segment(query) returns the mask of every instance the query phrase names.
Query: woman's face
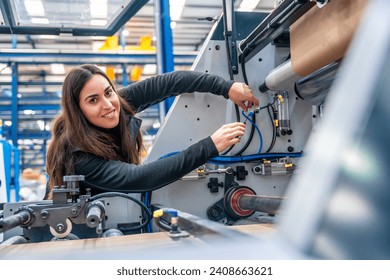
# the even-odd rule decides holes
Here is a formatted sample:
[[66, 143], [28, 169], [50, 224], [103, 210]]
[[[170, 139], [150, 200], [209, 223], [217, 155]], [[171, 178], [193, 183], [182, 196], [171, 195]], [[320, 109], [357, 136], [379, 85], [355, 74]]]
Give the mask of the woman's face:
[[84, 86], [80, 94], [79, 105], [82, 112], [89, 122], [99, 127], [108, 129], [116, 127], [119, 122], [120, 105], [118, 96], [117, 95], [106, 78], [96, 73]]

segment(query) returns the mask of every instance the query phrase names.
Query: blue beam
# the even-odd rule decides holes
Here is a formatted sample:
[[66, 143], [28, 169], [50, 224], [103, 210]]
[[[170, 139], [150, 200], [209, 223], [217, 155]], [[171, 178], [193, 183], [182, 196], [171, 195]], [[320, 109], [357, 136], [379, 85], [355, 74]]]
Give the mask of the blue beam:
[[16, 146], [12, 146], [13, 158], [13, 166], [14, 170], [13, 175], [13, 186], [15, 194], [15, 198], [16, 202], [19, 202], [20, 198], [20, 193], [19, 195], [20, 189], [19, 183], [20, 165], [20, 151]]
[[[43, 81], [22, 81], [24, 82], [19, 81], [18, 84], [19, 85], [25, 85], [30, 86], [34, 85], [39, 86], [47, 86], [45, 85], [54, 86], [61, 86], [62, 84], [62, 82], [46, 82], [42, 80]], [[9, 85], [9, 82], [0, 82], [0, 85]], [[19, 62], [18, 64], [20, 64]]]
[[18, 115], [17, 111], [32, 110], [38, 111], [45, 110], [56, 110], [56, 111], [60, 110], [61, 107], [60, 104], [36, 104], [20, 105], [18, 106], [17, 102], [12, 102], [12, 104], [10, 105], [0, 105], [0, 109], [3, 111], [11, 111], [12, 113], [12, 117], [15, 113], [16, 117]]
[[[156, 54], [152, 52], [137, 52], [137, 53], [128, 51], [112, 52], [87, 52], [83, 53], [51, 51], [50, 50], [40, 51], [27, 51], [10, 49], [8, 50], [3, 49], [0, 53], [0, 62], [2, 63], [17, 62], [21, 64], [42, 64], [61, 63], [75, 65], [83, 63], [110, 64], [116, 64], [120, 63], [131, 64], [141, 64], [139, 65], [156, 63]], [[171, 49], [171, 53], [170, 55], [174, 57], [176, 65], [192, 65], [197, 55], [197, 52], [179, 53], [181, 54], [173, 54]], [[169, 23], [169, 30], [163, 32], [171, 32]], [[163, 40], [167, 40], [166, 35]], [[164, 44], [169, 44], [169, 42], [165, 42]], [[172, 37], [171, 40], [171, 44], [172, 44]]]
[[[170, 72], [174, 70], [174, 66], [173, 43], [171, 26], [170, 9], [169, 0], [158, 0], [156, 3], [156, 14], [160, 14], [159, 18], [156, 18], [156, 22], [158, 45], [158, 64], [159, 73], [163, 73]], [[165, 109], [165, 114], [168, 112], [174, 100], [174, 96], [164, 101]]]
[[[60, 99], [60, 96], [58, 96], [62, 93], [59, 91], [46, 91], [45, 94], [47, 95], [41, 95], [43, 94], [42, 91], [33, 91], [25, 92], [19, 91], [19, 94], [23, 97], [20, 99], [31, 98], [44, 98], [44, 100], [47, 100], [47, 98], [55, 98]], [[11, 100], [11, 95], [12, 95], [10, 91], [6, 90], [5, 93], [6, 96], [0, 96], [0, 101], [4, 101]], [[8, 81], [7, 85], [11, 84]], [[21, 63], [17, 64], [20, 65], [20, 64]], [[8, 94], [9, 91], [9, 96]]]
[[128, 81], [127, 70], [127, 66], [126, 64], [122, 64], [122, 70], [123, 68], [122, 77], [122, 86], [124, 86], [124, 87], [128, 85], [129, 84]]
[[21, 139], [50, 139], [51, 133], [47, 131], [39, 131], [35, 132], [19, 132], [18, 136], [20, 140]]
[[12, 94], [12, 100], [11, 107], [12, 117], [11, 138], [13, 145], [17, 146], [18, 127], [19, 123], [18, 118], [18, 100], [17, 96], [18, 92], [18, 67], [17, 65], [14, 61], [11, 65], [12, 71], [12, 78], [11, 82]]

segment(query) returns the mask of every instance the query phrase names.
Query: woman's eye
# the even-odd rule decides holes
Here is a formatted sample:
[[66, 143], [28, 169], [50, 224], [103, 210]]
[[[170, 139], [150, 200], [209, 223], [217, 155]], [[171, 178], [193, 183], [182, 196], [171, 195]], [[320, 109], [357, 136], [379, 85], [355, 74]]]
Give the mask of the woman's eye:
[[111, 96], [113, 94], [113, 90], [107, 90], [105, 94], [107, 95], [105, 96]]
[[92, 98], [89, 100], [91, 101], [89, 102], [93, 104], [97, 102], [97, 98]]

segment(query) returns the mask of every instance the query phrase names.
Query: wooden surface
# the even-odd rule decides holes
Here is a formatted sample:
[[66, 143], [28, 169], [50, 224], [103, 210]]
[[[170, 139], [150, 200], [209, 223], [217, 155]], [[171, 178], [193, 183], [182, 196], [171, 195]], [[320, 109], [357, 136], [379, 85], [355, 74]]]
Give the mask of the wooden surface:
[[[177, 240], [173, 240], [166, 232], [156, 232], [143, 234], [120, 236], [105, 238], [74, 240], [13, 245], [0, 245], [0, 259], [85, 259], [126, 258], [130, 258], [134, 257], [141, 252], [150, 252], [152, 257], [154, 252], [160, 252], [156, 258], [163, 252], [169, 252], [169, 250], [176, 250], [182, 248], [206, 248], [213, 244], [214, 240], [216, 243], [227, 242], [219, 240], [218, 235], [207, 237], [197, 237], [191, 236]], [[272, 225], [256, 224], [252, 225], [244, 225], [229, 227], [230, 229], [238, 231], [248, 235], [248, 237], [262, 237], [274, 231]], [[146, 255], [140, 255], [143, 259]], [[131, 255], [133, 251], [135, 255]]]

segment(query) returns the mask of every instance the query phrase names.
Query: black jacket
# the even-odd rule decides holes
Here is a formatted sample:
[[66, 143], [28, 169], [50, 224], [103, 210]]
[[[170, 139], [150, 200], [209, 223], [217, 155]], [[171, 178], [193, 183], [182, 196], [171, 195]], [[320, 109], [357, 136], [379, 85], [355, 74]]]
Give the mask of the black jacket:
[[[154, 190], [162, 187], [177, 180], [203, 164], [212, 157], [217, 156], [218, 152], [210, 137], [207, 137], [175, 155], [146, 164], [138, 165], [119, 161], [107, 160], [97, 156], [80, 151], [76, 151], [75, 174], [85, 176], [85, 181], [80, 184], [81, 192], [85, 193], [85, 188], [91, 188], [92, 195], [108, 191], [135, 192], [142, 192]], [[138, 112], [167, 98], [186, 92], [209, 92], [228, 98], [228, 92], [233, 82], [214, 75], [191, 71], [177, 71], [153, 77], [130, 85], [119, 90], [122, 97]], [[137, 117], [129, 116], [129, 128], [135, 137], [139, 131], [141, 122]]]

